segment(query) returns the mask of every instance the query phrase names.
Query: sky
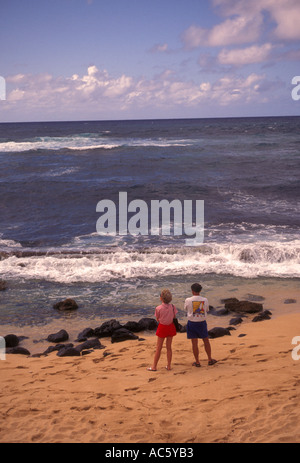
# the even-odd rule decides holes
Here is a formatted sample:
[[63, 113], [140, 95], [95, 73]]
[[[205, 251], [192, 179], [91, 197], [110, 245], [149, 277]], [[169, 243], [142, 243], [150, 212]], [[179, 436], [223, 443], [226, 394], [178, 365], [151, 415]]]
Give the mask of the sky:
[[0, 122], [145, 119], [300, 115], [300, 100], [292, 99], [293, 79], [300, 74], [300, 0], [25, 0], [0, 0]]

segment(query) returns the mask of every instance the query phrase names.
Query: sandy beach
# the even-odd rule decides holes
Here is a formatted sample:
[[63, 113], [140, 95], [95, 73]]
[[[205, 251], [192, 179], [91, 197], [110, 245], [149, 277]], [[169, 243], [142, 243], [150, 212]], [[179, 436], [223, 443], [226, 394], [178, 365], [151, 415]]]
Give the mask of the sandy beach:
[[285, 443], [300, 442], [300, 360], [293, 359], [292, 350], [300, 358], [300, 350], [292, 344], [292, 339], [300, 334], [300, 314], [288, 314], [264, 322], [243, 324], [228, 336], [211, 340], [213, 355], [219, 362], [213, 366], [208, 366], [204, 351], [201, 345], [201, 368], [194, 368], [190, 344], [185, 334], [177, 334], [173, 344], [173, 368], [170, 372], [165, 369], [166, 352], [164, 348], [157, 372], [150, 372], [145, 369], [151, 365], [156, 343], [156, 335], [145, 335], [143, 341], [129, 341], [113, 345], [108, 338], [100, 340], [106, 348], [81, 357], [59, 358], [54, 352], [45, 357], [36, 358], [10, 354], [0, 363], [1, 375], [0, 403], [1, 407], [0, 442], [5, 443], [73, 443], [77, 442], [96, 443], [271, 443]]

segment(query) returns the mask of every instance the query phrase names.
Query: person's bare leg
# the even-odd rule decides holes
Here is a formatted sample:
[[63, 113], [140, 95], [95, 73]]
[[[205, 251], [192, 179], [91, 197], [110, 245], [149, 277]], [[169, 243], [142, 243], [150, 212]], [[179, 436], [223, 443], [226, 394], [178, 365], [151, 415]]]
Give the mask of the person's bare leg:
[[167, 337], [166, 341], [167, 355], [167, 370], [171, 370], [172, 354], [172, 337]]
[[153, 363], [151, 369], [151, 370], [155, 371], [157, 369], [157, 365], [160, 358], [162, 347], [164, 342], [164, 338], [157, 337], [157, 345], [155, 354]]
[[203, 341], [206, 353], [209, 361], [211, 360], [211, 346], [209, 340], [209, 338], [205, 338], [204, 340], [203, 338]]
[[199, 354], [198, 340], [196, 337], [195, 339], [191, 339], [192, 343], [193, 354], [194, 354], [195, 359], [195, 363], [196, 365], [200, 365]]
[[212, 360], [211, 353], [211, 347], [210, 343], [209, 338], [204, 338], [203, 341], [205, 349], [208, 359], [208, 364], [211, 365], [215, 364], [217, 361], [213, 359]]

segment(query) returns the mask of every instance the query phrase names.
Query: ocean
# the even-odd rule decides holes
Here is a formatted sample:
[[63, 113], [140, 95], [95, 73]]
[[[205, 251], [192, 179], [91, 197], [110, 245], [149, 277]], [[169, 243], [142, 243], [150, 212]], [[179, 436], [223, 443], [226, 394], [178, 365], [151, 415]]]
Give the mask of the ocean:
[[[257, 281], [269, 288], [291, 285], [294, 289], [299, 284], [300, 270], [300, 183], [300, 117], [245, 118], [119, 121], [49, 122], [37, 123], [0, 123], [0, 278], [8, 283], [8, 290], [0, 292], [0, 325], [41, 326], [55, 320], [87, 325], [111, 318], [134, 319], [153, 315], [162, 288], [169, 287], [174, 295], [174, 303], [181, 309], [193, 282], [200, 281], [205, 295], [216, 305], [221, 295], [231, 297], [241, 288], [255, 291]], [[150, 207], [152, 201], [204, 201], [204, 241], [194, 246], [186, 246], [186, 236], [173, 233], [175, 223], [171, 213], [170, 234], [142, 234], [97, 233], [96, 224], [101, 214], [96, 210], [99, 201], [108, 200], [118, 206], [120, 192], [127, 193], [128, 201], [141, 200]], [[67, 297], [75, 298], [80, 309], [74, 314], [61, 314], [54, 311], [53, 304]]]

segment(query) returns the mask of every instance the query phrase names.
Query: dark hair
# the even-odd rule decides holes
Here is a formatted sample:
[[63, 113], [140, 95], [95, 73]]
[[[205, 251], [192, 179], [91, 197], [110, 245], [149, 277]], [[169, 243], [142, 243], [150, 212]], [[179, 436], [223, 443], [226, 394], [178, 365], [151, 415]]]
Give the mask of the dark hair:
[[200, 293], [202, 289], [202, 286], [200, 284], [196, 283], [195, 283], [191, 286], [191, 290], [196, 293]]

